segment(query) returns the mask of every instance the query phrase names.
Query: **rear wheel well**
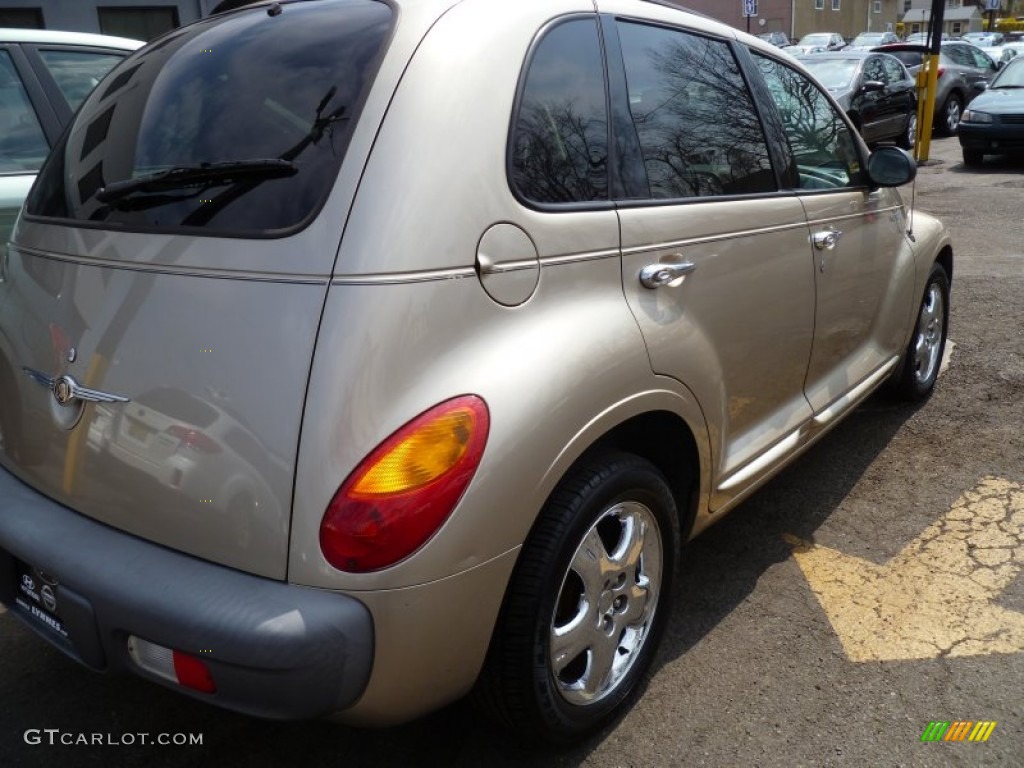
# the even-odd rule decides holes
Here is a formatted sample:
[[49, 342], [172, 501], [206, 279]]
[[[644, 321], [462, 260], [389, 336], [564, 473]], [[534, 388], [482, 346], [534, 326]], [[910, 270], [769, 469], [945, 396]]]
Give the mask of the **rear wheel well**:
[[950, 284], [952, 283], [953, 275], [953, 255], [951, 247], [947, 245], [941, 251], [936, 258], [936, 262], [942, 265], [945, 271]]
[[641, 414], [617, 426], [605, 435], [587, 452], [615, 450], [640, 456], [654, 464], [665, 477], [676, 503], [679, 519], [681, 540], [686, 542], [695, 519], [700, 480], [700, 462], [696, 442], [687, 424], [678, 416], [669, 412], [661, 411]]

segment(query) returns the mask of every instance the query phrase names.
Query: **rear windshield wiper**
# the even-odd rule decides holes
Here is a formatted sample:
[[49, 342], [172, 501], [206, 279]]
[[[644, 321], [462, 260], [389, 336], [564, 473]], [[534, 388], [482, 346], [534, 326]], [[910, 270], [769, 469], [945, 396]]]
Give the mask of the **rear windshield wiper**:
[[198, 166], [177, 167], [155, 173], [115, 182], [99, 189], [94, 196], [103, 203], [111, 203], [137, 192], [152, 192], [206, 186], [212, 183], [231, 183], [243, 180], [285, 177], [293, 175], [298, 171], [296, 164], [288, 160], [270, 158], [252, 160], [205, 163]]

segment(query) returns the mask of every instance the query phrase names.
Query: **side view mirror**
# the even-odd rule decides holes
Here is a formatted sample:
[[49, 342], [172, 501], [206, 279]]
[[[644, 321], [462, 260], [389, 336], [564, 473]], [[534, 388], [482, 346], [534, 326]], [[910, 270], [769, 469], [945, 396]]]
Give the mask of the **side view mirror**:
[[892, 187], [901, 186], [911, 181], [916, 177], [917, 165], [912, 155], [907, 151], [891, 146], [883, 146], [872, 152], [868, 159], [867, 166], [867, 172], [872, 185], [878, 187]]

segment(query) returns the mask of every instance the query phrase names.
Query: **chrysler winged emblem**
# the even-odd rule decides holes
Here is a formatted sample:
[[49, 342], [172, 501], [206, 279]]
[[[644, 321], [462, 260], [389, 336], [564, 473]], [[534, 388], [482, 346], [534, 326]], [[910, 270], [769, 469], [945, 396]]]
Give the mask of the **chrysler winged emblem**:
[[72, 405], [75, 401], [112, 403], [117, 402], [128, 402], [129, 398], [114, 394], [91, 389], [79, 385], [75, 379], [68, 375], [53, 377], [32, 368], [22, 367], [23, 372], [34, 381], [50, 390], [57, 404], [61, 406]]

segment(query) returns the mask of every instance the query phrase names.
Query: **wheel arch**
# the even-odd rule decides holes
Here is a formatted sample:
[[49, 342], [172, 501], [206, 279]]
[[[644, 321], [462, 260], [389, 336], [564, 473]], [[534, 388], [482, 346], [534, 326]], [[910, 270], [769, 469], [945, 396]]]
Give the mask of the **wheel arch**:
[[952, 248], [948, 243], [940, 251], [935, 258], [935, 262], [940, 264], [944, 269], [950, 284], [952, 286], [953, 278], [954, 262]]
[[649, 461], [664, 475], [675, 500], [682, 542], [686, 541], [695, 521], [700, 497], [701, 463], [697, 442], [689, 425], [679, 415], [666, 411], [651, 411], [629, 418], [606, 433], [570, 467], [566, 474], [581, 462], [600, 452], [621, 451], [639, 456]]

